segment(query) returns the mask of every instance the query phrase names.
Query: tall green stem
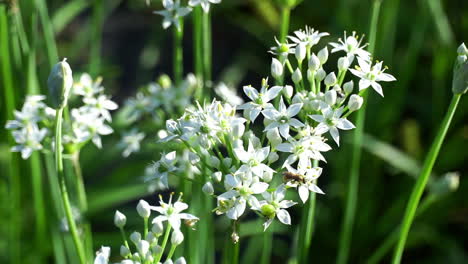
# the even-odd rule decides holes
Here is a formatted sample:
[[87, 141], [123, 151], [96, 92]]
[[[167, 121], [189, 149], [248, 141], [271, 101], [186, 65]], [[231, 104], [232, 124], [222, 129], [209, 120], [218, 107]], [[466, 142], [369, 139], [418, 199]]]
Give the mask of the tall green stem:
[[263, 246], [261, 258], [260, 263], [263, 264], [269, 264], [271, 260], [272, 243], [273, 237], [272, 232], [271, 232], [268, 230], [266, 230], [263, 235]]
[[[17, 155], [10, 154], [10, 164], [9, 168], [10, 184], [11, 216], [9, 244], [10, 248], [10, 262], [14, 264], [17, 263], [21, 263], [21, 238], [21, 219], [22, 221], [21, 210], [18, 209], [21, 208], [21, 183], [19, 167], [19, 161]], [[9, 119], [14, 119], [13, 115], [15, 108], [15, 90], [13, 86], [13, 78], [10, 57], [10, 37], [7, 10], [5, 5], [0, 5], [0, 60], [1, 72], [3, 83], [6, 117]], [[8, 138], [10, 145], [14, 144], [14, 139], [10, 136]]]
[[182, 45], [184, 26], [184, 22], [182, 18], [179, 18], [179, 28], [178, 28], [174, 26], [173, 29], [174, 45], [173, 66], [173, 70], [174, 78], [176, 86], [180, 85], [181, 82], [183, 77], [183, 49]]
[[[362, 153], [361, 146], [360, 148], [363, 139], [365, 120], [365, 116], [367, 101], [367, 92], [363, 93], [364, 102], [360, 110], [357, 115], [356, 124], [356, 128], [353, 135], [352, 158], [351, 170], [349, 180], [344, 220], [342, 223], [342, 229], [340, 238], [338, 255], [337, 260], [337, 264], [344, 264], [348, 262], [350, 248], [352, 235], [352, 231], [355, 219], [357, 203], [359, 183], [360, 165]], [[369, 42], [368, 51], [372, 54], [375, 49], [376, 36], [377, 32], [377, 27], [381, 4], [381, 0], [374, 0], [372, 10], [372, 15], [369, 33]]]
[[207, 88], [207, 83], [211, 81], [212, 76], [211, 68], [212, 58], [211, 27], [211, 20], [210, 13], [208, 13], [202, 12], [202, 28], [203, 35], [202, 33], [203, 41], [203, 64], [204, 84], [205, 94], [206, 96], [210, 94], [211, 93]]
[[56, 123], [55, 138], [55, 153], [56, 169], [59, 179], [62, 199], [68, 226], [71, 233], [78, 256], [81, 264], [86, 264], [86, 259], [81, 241], [79, 237], [75, 222], [73, 216], [66, 185], [64, 172], [63, 168], [62, 149], [62, 120], [63, 108], [61, 108], [56, 111], [56, 118], [55, 125]]
[[461, 95], [453, 95], [450, 105], [448, 109], [434, 141], [426, 158], [421, 172], [413, 189], [406, 208], [404, 217], [401, 226], [400, 238], [396, 247], [395, 250], [392, 262], [394, 264], [400, 264], [408, 234], [411, 226], [420, 200], [428, 181], [431, 172], [449, 127], [458, 105]]
[[280, 38], [280, 43], [284, 43], [286, 41], [286, 37], [288, 33], [289, 29], [290, 19], [290, 15], [291, 9], [288, 7], [283, 7], [281, 11], [281, 19]]
[[44, 37], [46, 44], [46, 50], [49, 62], [52, 67], [58, 59], [58, 54], [56, 45], [55, 40], [55, 36], [47, 9], [45, 0], [34, 0], [38, 11], [40, 20], [43, 28], [44, 33]]
[[34, 208], [36, 219], [36, 224], [35, 222], [36, 230], [36, 246], [39, 251], [41, 259], [37, 261], [42, 264], [42, 259], [45, 255], [45, 251], [44, 242], [46, 239], [47, 230], [46, 221], [46, 212], [44, 204], [44, 200], [42, 180], [42, 170], [39, 153], [33, 153], [30, 158], [31, 168], [31, 173], [32, 183], [34, 202]]
[[98, 74], [101, 66], [101, 48], [102, 32], [104, 16], [104, 0], [93, 0], [93, 9], [91, 33], [90, 54], [90, 74], [94, 76]]
[[204, 81], [203, 72], [203, 45], [202, 34], [203, 36], [202, 27], [202, 7], [198, 6], [194, 8], [193, 15], [193, 27], [194, 35], [193, 39], [194, 59], [194, 71], [197, 78], [198, 84], [197, 89], [195, 93], [195, 97], [200, 101], [203, 94], [203, 85]]

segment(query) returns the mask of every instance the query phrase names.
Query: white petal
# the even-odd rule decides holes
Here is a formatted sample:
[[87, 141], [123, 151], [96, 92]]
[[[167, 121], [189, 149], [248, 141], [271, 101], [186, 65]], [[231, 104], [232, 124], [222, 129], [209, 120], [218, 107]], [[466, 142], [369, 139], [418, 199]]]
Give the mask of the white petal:
[[280, 134], [286, 139], [290, 138], [289, 137], [289, 129], [290, 129], [288, 124], [282, 124], [284, 125], [280, 125], [279, 130]]
[[324, 116], [320, 115], [309, 115], [309, 117], [313, 119], [315, 121], [320, 123], [325, 122], [325, 120]]
[[294, 148], [292, 144], [288, 143], [282, 143], [278, 145], [277, 144], [276, 148], [278, 151], [285, 152], [291, 152], [289, 153], [293, 152], [293, 150]]
[[275, 98], [276, 98], [283, 88], [284, 87], [278, 86], [273, 86], [267, 91], [265, 95], [264, 102], [268, 102]]
[[253, 101], [254, 101], [258, 98], [259, 94], [258, 96], [258, 91], [254, 88], [251, 86], [244, 86], [243, 88], [244, 92], [247, 96], [248, 97]]
[[298, 127], [303, 127], [304, 125], [304, 124], [295, 118], [291, 118], [288, 123], [290, 124], [288, 125], [290, 125], [297, 128]]
[[335, 127], [331, 127], [330, 130], [330, 134], [335, 142], [336, 142], [339, 147], [339, 133], [337, 128]]
[[286, 210], [282, 209], [281, 209], [277, 211], [277, 216], [280, 222], [284, 223], [282, 224], [290, 225], [291, 223], [291, 218], [289, 214]]
[[287, 115], [288, 117], [292, 117], [298, 114], [303, 105], [302, 103], [298, 103], [294, 104], [290, 105], [290, 106], [287, 110]]
[[362, 90], [367, 88], [371, 85], [371, 81], [367, 79], [361, 79], [359, 82], [359, 90]]
[[374, 90], [378, 93], [383, 97], [384, 97], [383, 92], [381, 85], [376, 82], [372, 82], [371, 84]]
[[309, 190], [306, 186], [302, 185], [298, 187], [298, 192], [300, 197], [304, 204], [308, 199], [309, 195]]
[[263, 182], [256, 182], [258, 183], [254, 183], [251, 187], [251, 191], [255, 194], [259, 194], [265, 192], [267, 190], [269, 185], [267, 183]]
[[346, 130], [354, 129], [355, 127], [350, 121], [344, 118], [342, 118], [342, 120], [341, 118], [337, 124], [337, 126], [339, 129]]
[[321, 194], [325, 194], [317, 185], [313, 184], [309, 186], [309, 190], [314, 192], [317, 193]]

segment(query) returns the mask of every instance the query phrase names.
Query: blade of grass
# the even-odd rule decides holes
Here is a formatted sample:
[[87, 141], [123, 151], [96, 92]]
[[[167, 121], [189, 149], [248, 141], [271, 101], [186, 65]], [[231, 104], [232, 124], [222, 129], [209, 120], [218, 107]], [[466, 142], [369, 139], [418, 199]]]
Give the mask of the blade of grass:
[[65, 27], [68, 24], [78, 15], [90, 5], [90, 1], [79, 0], [67, 1], [62, 7], [61, 7], [55, 11], [52, 17], [51, 21], [53, 28], [54, 32], [61, 32]]
[[[352, 236], [352, 231], [355, 219], [358, 194], [361, 157], [362, 151], [360, 147], [363, 137], [365, 121], [365, 113], [367, 102], [367, 92], [363, 93], [364, 102], [360, 110], [357, 115], [356, 122], [356, 128], [353, 135], [353, 141], [355, 144], [352, 148], [352, 155], [350, 177], [348, 187], [344, 220], [342, 223], [342, 229], [340, 237], [339, 248], [337, 259], [337, 264], [344, 264], [348, 262]], [[379, 15], [382, 0], [373, 0], [372, 13], [369, 32], [369, 42], [368, 51], [372, 54], [374, 53]]]
[[91, 32], [90, 55], [90, 66], [89, 71], [92, 76], [98, 75], [100, 70], [101, 64], [101, 51], [102, 31], [104, 19], [104, 0], [94, 0], [93, 3], [93, 11], [91, 27]]
[[55, 41], [55, 36], [51, 21], [50, 20], [46, 3], [44, 0], [34, 0], [39, 16], [43, 30], [44, 34], [44, 38], [46, 43], [46, 50], [50, 68], [52, 68], [54, 64], [58, 61], [58, 56], [57, 47]]
[[461, 97], [461, 95], [459, 94], [453, 96], [450, 105], [428, 154], [424, 163], [423, 168], [410, 196], [401, 226], [402, 226], [398, 243], [395, 250], [392, 262], [394, 264], [399, 264], [401, 260], [410, 228], [414, 218], [420, 200], [422, 195], [441, 147]]

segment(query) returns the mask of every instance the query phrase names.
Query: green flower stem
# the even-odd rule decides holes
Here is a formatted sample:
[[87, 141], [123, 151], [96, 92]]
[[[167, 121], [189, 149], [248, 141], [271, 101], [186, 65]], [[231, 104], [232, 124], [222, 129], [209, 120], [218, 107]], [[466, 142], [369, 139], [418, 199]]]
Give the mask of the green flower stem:
[[46, 43], [46, 50], [50, 66], [52, 67], [58, 60], [58, 56], [57, 47], [55, 41], [55, 36], [51, 21], [47, 10], [47, 6], [45, 0], [34, 0], [35, 4], [38, 11], [39, 15], [44, 34], [44, 38]]
[[273, 237], [272, 232], [271, 232], [268, 230], [266, 230], [263, 235], [263, 247], [260, 264], [269, 264], [271, 260], [272, 243]]
[[[351, 170], [349, 179], [344, 220], [342, 224], [337, 261], [338, 264], [344, 264], [348, 262], [351, 243], [352, 233], [356, 212], [359, 183], [360, 163], [362, 154], [361, 143], [363, 139], [366, 107], [367, 103], [367, 92], [363, 93], [364, 102], [360, 110], [357, 115], [356, 122], [356, 128], [353, 134], [353, 140], [351, 164]], [[377, 26], [379, 18], [381, 4], [381, 0], [374, 0], [372, 8], [372, 14], [369, 33], [369, 43], [368, 50], [371, 54], [374, 53], [377, 30]]]
[[164, 251], [168, 241], [171, 229], [171, 226], [168, 221], [168, 224], [167, 224], [163, 240], [161, 247], [161, 251], [157, 256], [155, 260], [155, 263], [159, 263], [164, 253]]
[[148, 234], [148, 220], [150, 220], [146, 217], [142, 220], [144, 220], [144, 235], [143, 237], [145, 240]]
[[[316, 201], [316, 194], [313, 192], [311, 192], [309, 198], [303, 209], [301, 221], [299, 229], [300, 233], [299, 232], [298, 253], [298, 263], [307, 263], [308, 255], [310, 249], [314, 224], [315, 209]], [[316, 167], [318, 166], [318, 160], [313, 160], [313, 166]]]
[[[211, 36], [211, 20], [210, 13], [208, 13], [202, 12], [202, 18], [203, 48], [203, 63], [204, 85], [204, 89], [208, 88], [207, 87], [207, 82], [211, 81], [212, 76], [211, 68], [212, 52], [211, 47], [212, 49]], [[211, 93], [205, 90], [204, 95], [207, 96]]]
[[426, 158], [421, 172], [413, 189], [407, 205], [404, 217], [402, 222], [400, 235], [397, 246], [396, 246], [392, 262], [394, 264], [399, 264], [401, 260], [410, 228], [415, 216], [416, 211], [420, 200], [428, 181], [431, 172], [449, 127], [458, 105], [461, 95], [453, 95], [450, 105], [448, 109], [434, 141]]
[[130, 249], [126, 236], [124, 228], [119, 228], [120, 230], [121, 235], [124, 242], [124, 245], [129, 249]]
[[72, 211], [68, 195], [63, 168], [62, 149], [62, 120], [63, 108], [61, 108], [56, 111], [56, 118], [55, 125], [56, 123], [55, 138], [55, 152], [56, 170], [59, 178], [61, 193], [63, 204], [65, 210], [65, 214], [67, 221], [79, 259], [81, 264], [86, 264], [86, 259], [81, 241], [79, 236], [77, 230], [75, 222], [73, 218]]
[[282, 7], [281, 12], [281, 19], [280, 36], [280, 40], [279, 38], [280, 43], [284, 43], [286, 41], [286, 37], [288, 33], [289, 29], [290, 19], [290, 15], [291, 9], [288, 7]]
[[90, 66], [89, 71], [92, 76], [98, 75], [100, 70], [101, 64], [101, 50], [102, 32], [104, 17], [104, 0], [92, 0], [93, 6], [93, 11], [92, 18], [90, 51]]
[[177, 247], [177, 245], [171, 245], [171, 246], [170, 250], [166, 259], [171, 259]]
[[184, 22], [182, 18], [179, 18], [179, 23], [180, 27], [178, 28], [174, 26], [173, 29], [174, 45], [173, 66], [173, 70], [174, 78], [176, 86], [180, 84], [182, 80], [183, 76], [183, 51], [182, 42], [183, 38]]
[[202, 25], [202, 10], [200, 6], [196, 6], [198, 7], [194, 7], [193, 14], [193, 31], [194, 38], [193, 36], [194, 70], [195, 74], [197, 78], [198, 83], [196, 93], [195, 91], [195, 96], [200, 102], [203, 95], [203, 84], [204, 80], [203, 75], [203, 58]]
[[44, 204], [44, 198], [42, 180], [43, 178], [40, 157], [40, 153], [33, 153], [30, 158], [31, 167], [32, 185], [34, 201], [34, 208], [36, 219], [35, 228], [36, 226], [36, 246], [39, 251], [41, 259], [37, 262], [41, 263], [42, 257], [46, 255], [44, 244], [43, 242], [46, 240], [47, 233], [47, 229], [46, 210]]
[[[17, 263], [21, 263], [21, 240], [20, 238], [21, 234], [22, 210], [18, 210], [21, 208], [21, 181], [20, 177], [18, 156], [11, 153], [10, 158], [9, 175], [10, 177], [11, 221], [9, 228], [9, 242], [10, 262], [14, 264]], [[6, 119], [14, 119], [13, 115], [15, 108], [15, 90], [13, 86], [13, 82], [9, 48], [10, 46], [10, 38], [7, 11], [5, 5], [0, 5], [0, 61], [2, 85], [2, 89], [4, 92]], [[10, 135], [8, 138], [10, 146], [15, 143], [12, 137]]]

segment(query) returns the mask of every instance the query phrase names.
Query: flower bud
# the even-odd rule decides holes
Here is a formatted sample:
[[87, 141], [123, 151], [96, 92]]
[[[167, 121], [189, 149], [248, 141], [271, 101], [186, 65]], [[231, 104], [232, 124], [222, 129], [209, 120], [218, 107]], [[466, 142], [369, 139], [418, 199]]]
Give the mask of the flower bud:
[[149, 245], [148, 241], [144, 240], [140, 240], [137, 245], [137, 249], [140, 253], [141, 251], [142, 256], [146, 256], [147, 252], [148, 253], [150, 247], [150, 243]]
[[458, 47], [457, 51], [458, 55], [468, 55], [468, 50], [465, 44], [463, 43]]
[[315, 76], [316, 80], [320, 81], [320, 82], [324, 80], [326, 76], [326, 72], [322, 69], [324, 68], [319, 68], [321, 69], [318, 69]]
[[350, 82], [346, 82], [343, 86], [343, 89], [345, 93], [345, 94], [349, 94], [352, 93], [354, 86], [354, 85], [353, 81], [348, 81]]
[[282, 143], [282, 139], [279, 133], [278, 129], [271, 129], [267, 131], [266, 136], [272, 146], [276, 147], [278, 144]]
[[348, 107], [351, 112], [358, 110], [362, 107], [363, 102], [363, 98], [360, 96], [356, 94], [352, 94], [354, 95], [351, 95], [348, 103]]
[[458, 56], [457, 57], [457, 62], [458, 64], [462, 64], [466, 62], [468, 60], [468, 56], [466, 55], [460, 55]]
[[167, 259], [163, 264], [173, 264], [173, 261], [171, 259]]
[[457, 190], [459, 186], [459, 180], [460, 174], [457, 172], [447, 172], [443, 177], [439, 177], [431, 186], [431, 192], [432, 194], [443, 195]]
[[335, 85], [337, 81], [337, 78], [334, 72], [332, 72], [328, 74], [325, 79], [325, 84], [327, 87]]
[[[273, 171], [266, 170], [266, 172], [265, 170], [262, 176], [263, 181], [268, 183], [269, 182], [273, 179]], [[278, 154], [276, 153], [271, 153], [270, 156], [273, 154], [275, 154], [278, 158]]]
[[171, 79], [170, 78], [167, 74], [162, 74], [158, 79], [158, 83], [162, 88], [167, 89], [171, 87], [172, 83]]
[[452, 90], [454, 94], [463, 94], [467, 92], [468, 88], [468, 62], [465, 62], [461, 64], [456, 64], [454, 68], [453, 78], [452, 85]]
[[162, 221], [153, 221], [152, 231], [155, 236], [158, 237], [162, 235], [164, 231], [164, 227]]
[[285, 97], [289, 99], [290, 98], [291, 98], [293, 94], [293, 90], [294, 90], [292, 86], [288, 85], [286, 85], [282, 90]]
[[224, 166], [228, 168], [231, 167], [232, 163], [232, 159], [227, 157], [228, 158], [224, 158], [222, 162]]
[[237, 232], [235, 231], [231, 234], [231, 238], [234, 244], [237, 244], [239, 241], [239, 236]]
[[279, 157], [277, 153], [275, 152], [271, 152], [269, 156], [268, 157], [268, 161], [269, 163], [273, 163], [279, 159]]
[[245, 125], [241, 123], [236, 123], [232, 128], [232, 136], [235, 138], [241, 138], [245, 131]]
[[120, 255], [125, 258], [127, 256], [132, 253], [130, 251], [126, 246], [122, 245], [121, 244], [120, 251]]
[[266, 204], [261, 207], [261, 212], [265, 217], [270, 218], [274, 218], [276, 213], [276, 211], [273, 205], [269, 204]]
[[135, 231], [136, 232], [133, 232], [130, 236], [130, 240], [136, 245], [138, 244], [141, 239], [141, 235], [140, 233]]
[[312, 54], [309, 60], [308, 64], [309, 70], [313, 71], [313, 72], [317, 71], [320, 67], [320, 61], [318, 57], [314, 54]]
[[179, 245], [183, 242], [184, 238], [184, 237], [183, 233], [179, 230], [174, 230], [171, 237], [171, 244], [174, 245]]
[[175, 264], [187, 264], [185, 258], [183, 257], [181, 257], [177, 259], [174, 263]]
[[342, 57], [338, 59], [338, 69], [340, 72], [348, 69], [350, 64], [348, 58], [346, 57]]
[[119, 211], [118, 210], [115, 212], [114, 219], [114, 224], [119, 228], [123, 228], [125, 226], [126, 222], [126, 216]]
[[319, 58], [320, 62], [322, 65], [325, 64], [328, 59], [328, 55], [329, 55], [327, 47], [326, 47], [319, 51], [319, 52], [317, 56]]
[[214, 192], [214, 188], [211, 182], [207, 181], [209, 182], [207, 182], [203, 185], [202, 190], [203, 192], [209, 195], [212, 195]]
[[220, 160], [216, 157], [212, 156], [208, 159], [208, 164], [213, 167], [216, 168], [218, 168], [220, 164]]
[[272, 59], [271, 70], [271, 74], [275, 79], [279, 79], [282, 78], [283, 72], [283, 66], [280, 61], [275, 58]]
[[68, 98], [73, 84], [73, 80], [72, 71], [70, 67], [65, 58], [60, 62], [54, 65], [48, 78], [47, 82], [49, 91], [49, 95], [50, 101], [52, 108], [56, 109], [60, 109], [64, 108], [67, 104]]
[[304, 43], [300, 43], [296, 46], [295, 51], [295, 56], [300, 65], [304, 59], [305, 59], [307, 50], [306, 45]]
[[153, 254], [157, 255], [161, 253], [163, 251], [161, 246], [160, 246], [156, 244], [155, 243], [152, 247], [151, 245], [151, 250], [153, 253]]
[[299, 68], [297, 68], [294, 72], [292, 76], [292, 79], [295, 84], [298, 84], [302, 79], [302, 74]]
[[330, 90], [325, 93], [324, 98], [325, 101], [328, 105], [333, 106], [336, 102], [337, 98], [337, 94], [335, 90]]
[[140, 200], [137, 206], [137, 211], [139, 215], [143, 218], [149, 218], [149, 217], [151, 213], [150, 205], [145, 201], [144, 200]]

